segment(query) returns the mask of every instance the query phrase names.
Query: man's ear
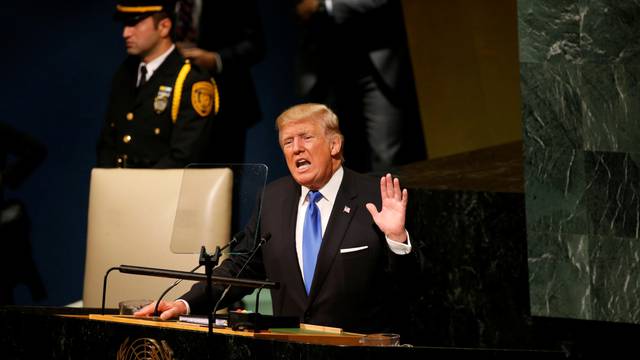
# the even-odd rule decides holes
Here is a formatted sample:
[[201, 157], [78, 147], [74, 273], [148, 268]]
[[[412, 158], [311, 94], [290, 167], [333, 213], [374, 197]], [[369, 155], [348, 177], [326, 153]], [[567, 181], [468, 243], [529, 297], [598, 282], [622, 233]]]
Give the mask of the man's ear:
[[340, 154], [342, 147], [342, 141], [341, 137], [337, 135], [333, 135], [331, 138], [330, 143], [330, 152], [333, 157], [335, 157], [339, 154]]
[[172, 22], [169, 18], [165, 18], [161, 20], [160, 21], [158, 25], [160, 30], [161, 37], [169, 37], [170, 35], [171, 30], [172, 26]]

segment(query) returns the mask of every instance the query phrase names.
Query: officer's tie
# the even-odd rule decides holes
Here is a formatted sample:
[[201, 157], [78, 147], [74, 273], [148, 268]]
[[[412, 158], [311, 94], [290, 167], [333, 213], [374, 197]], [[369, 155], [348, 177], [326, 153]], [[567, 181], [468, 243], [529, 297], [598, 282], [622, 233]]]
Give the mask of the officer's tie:
[[311, 286], [313, 279], [318, 254], [322, 240], [322, 234], [321, 215], [318, 207], [316, 203], [322, 198], [322, 194], [317, 191], [310, 191], [308, 194], [308, 205], [305, 217], [303, 229], [303, 242], [302, 246], [303, 266], [303, 273], [306, 292], [310, 293]]
[[143, 63], [140, 67], [140, 76], [138, 86], [138, 88], [142, 87], [146, 82], [147, 80], [147, 69], [145, 65]]

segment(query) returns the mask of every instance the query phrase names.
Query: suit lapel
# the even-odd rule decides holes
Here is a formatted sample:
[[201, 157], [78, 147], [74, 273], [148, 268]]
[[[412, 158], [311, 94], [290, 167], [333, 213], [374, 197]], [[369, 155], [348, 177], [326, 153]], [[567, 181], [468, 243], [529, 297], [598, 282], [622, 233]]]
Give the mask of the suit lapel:
[[291, 281], [289, 282], [293, 288], [289, 293], [294, 295], [296, 300], [303, 308], [306, 301], [306, 293], [303, 279], [298, 260], [296, 249], [296, 228], [298, 204], [301, 193], [301, 187], [296, 183], [292, 179], [291, 183], [292, 189], [286, 192], [281, 201], [281, 206], [283, 219], [281, 232], [284, 236], [284, 255], [282, 261], [287, 262], [283, 268], [292, 269], [289, 275]]
[[[307, 305], [308, 306], [313, 302], [319, 290], [320, 290], [337, 255], [340, 247], [353, 216], [357, 210], [354, 204], [357, 194], [356, 189], [351, 183], [351, 177], [347, 169], [345, 169], [343, 180], [335, 200], [319, 252], [313, 281]], [[345, 207], [349, 207], [350, 211], [344, 211]]]

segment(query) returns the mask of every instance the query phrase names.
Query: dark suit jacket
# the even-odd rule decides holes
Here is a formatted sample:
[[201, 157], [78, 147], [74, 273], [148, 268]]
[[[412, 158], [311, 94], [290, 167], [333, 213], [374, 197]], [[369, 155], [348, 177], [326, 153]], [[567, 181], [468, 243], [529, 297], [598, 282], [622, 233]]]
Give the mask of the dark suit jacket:
[[394, 100], [398, 101], [414, 92], [413, 76], [407, 43], [401, 4], [399, 0], [333, 0], [333, 9], [330, 16], [319, 14], [313, 17], [309, 23], [303, 25], [301, 32], [302, 38], [300, 42], [298, 72], [298, 91], [300, 95], [306, 96], [324, 86], [323, 82], [332, 79], [340, 80], [352, 77], [354, 73], [362, 72], [373, 75], [385, 94], [393, 96]]
[[[296, 252], [295, 235], [297, 209], [301, 188], [290, 176], [271, 183], [265, 190], [261, 217], [258, 231], [254, 220], [246, 229], [247, 233], [271, 234], [271, 238], [244, 270], [240, 277], [271, 280], [280, 282], [280, 289], [272, 290], [273, 310], [275, 315], [298, 316], [302, 322], [321, 325], [341, 327], [350, 330], [368, 332], [386, 330], [390, 325], [389, 316], [397, 316], [395, 299], [401, 301], [402, 297], [397, 288], [402, 282], [403, 277], [414, 275], [418, 268], [417, 251], [407, 255], [395, 255], [389, 249], [384, 236], [379, 230], [365, 207], [366, 202], [372, 202], [380, 207], [380, 188], [378, 180], [345, 169], [344, 176], [322, 242], [310, 295], [306, 294]], [[204, 312], [206, 308], [206, 298], [204, 294], [204, 284], [198, 283], [182, 298], [189, 303], [193, 312]], [[214, 270], [214, 274], [225, 276], [235, 276], [249, 256], [236, 256], [227, 260]], [[223, 304], [231, 303], [247, 293], [246, 289], [232, 288]], [[368, 245], [367, 249], [342, 254], [339, 249], [354, 248]], [[222, 289], [216, 288], [214, 298], [219, 298]], [[246, 242], [243, 251], [252, 249]]]
[[261, 114], [259, 104], [250, 70], [251, 66], [259, 62], [264, 56], [265, 48], [261, 24], [255, 0], [248, 1], [204, 0], [202, 4], [197, 45], [206, 50], [218, 52], [221, 58], [223, 66], [222, 73], [214, 74], [220, 90], [221, 97], [220, 118], [224, 121], [232, 121], [248, 127], [258, 121]]
[[[176, 95], [175, 82], [185, 61], [175, 49], [165, 60], [142, 87], [136, 88], [138, 66], [140, 61], [138, 57], [129, 56], [114, 75], [105, 122], [97, 147], [98, 157], [98, 167], [115, 167], [120, 165], [116, 162], [117, 157], [127, 155], [127, 167], [158, 168], [181, 168], [192, 162], [198, 161], [202, 151], [203, 143], [207, 139], [214, 111], [207, 116], [203, 116], [196, 112], [192, 104], [192, 85], [201, 81], [210, 82], [210, 76], [193, 65], [183, 85], [177, 121], [173, 123], [171, 116], [172, 101]], [[161, 86], [170, 87], [169, 97], [158, 102]], [[124, 136], [130, 136], [130, 140], [125, 141]]]

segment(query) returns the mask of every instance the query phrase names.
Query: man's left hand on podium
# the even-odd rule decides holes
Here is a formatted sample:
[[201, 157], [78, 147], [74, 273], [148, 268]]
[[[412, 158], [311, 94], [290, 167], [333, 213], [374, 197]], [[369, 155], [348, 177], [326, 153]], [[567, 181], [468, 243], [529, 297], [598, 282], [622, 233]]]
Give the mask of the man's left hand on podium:
[[[160, 301], [158, 308], [161, 320], [168, 320], [183, 315], [187, 313], [187, 307], [184, 301], [177, 300], [172, 302]], [[139, 317], [149, 317], [154, 315], [155, 305], [156, 307], [156, 301], [146, 306], [140, 310], [134, 313], [134, 316]]]

